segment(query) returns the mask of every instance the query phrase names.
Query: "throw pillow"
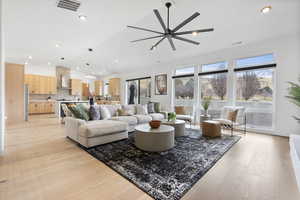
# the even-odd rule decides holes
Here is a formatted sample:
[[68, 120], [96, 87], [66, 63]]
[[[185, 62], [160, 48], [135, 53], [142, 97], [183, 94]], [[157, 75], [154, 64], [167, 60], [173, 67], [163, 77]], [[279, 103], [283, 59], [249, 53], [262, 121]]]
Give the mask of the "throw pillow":
[[101, 119], [105, 119], [103, 120], [107, 119], [110, 119], [112, 117], [110, 112], [108, 108], [104, 106], [102, 106], [101, 105], [100, 110]]
[[93, 105], [91, 106], [90, 107], [89, 111], [90, 119], [93, 120], [100, 120], [101, 118], [101, 116], [100, 111], [98, 106], [94, 105]]
[[136, 113], [136, 105], [124, 105], [123, 107], [123, 111], [124, 110], [130, 115], [135, 115]]
[[128, 112], [127, 111], [122, 109], [119, 109], [117, 110], [118, 116], [129, 116]]
[[147, 115], [148, 114], [148, 110], [147, 105], [143, 105], [139, 104], [136, 106], [137, 112], [137, 114], [142, 115]]
[[149, 102], [148, 105], [148, 113], [155, 113], [154, 102]]
[[154, 105], [154, 109], [156, 113], [160, 113], [161, 111], [161, 104], [159, 102], [155, 102]]
[[76, 118], [88, 121], [90, 118], [89, 119], [89, 114], [81, 107], [77, 105], [71, 105], [68, 107], [72, 113]]
[[227, 119], [233, 122], [236, 122], [238, 111], [239, 110], [235, 110], [233, 111], [229, 111], [228, 114]]
[[89, 105], [85, 103], [79, 103], [75, 105], [78, 106], [82, 109], [87, 112], [89, 112]]

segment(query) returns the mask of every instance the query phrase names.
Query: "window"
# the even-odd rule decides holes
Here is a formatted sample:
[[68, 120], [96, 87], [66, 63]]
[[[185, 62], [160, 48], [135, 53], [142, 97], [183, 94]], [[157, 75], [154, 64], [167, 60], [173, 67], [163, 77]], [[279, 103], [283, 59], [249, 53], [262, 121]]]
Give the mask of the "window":
[[130, 104], [147, 104], [151, 99], [151, 77], [144, 77], [146, 78], [142, 78], [127, 80], [127, 103]]
[[185, 68], [177, 69], [175, 71], [175, 75], [183, 75], [190, 74], [194, 74], [194, 67], [187, 67], [189, 68]]
[[236, 61], [236, 69], [234, 70], [236, 74], [236, 102], [237, 106], [244, 106], [247, 110], [247, 126], [251, 128], [267, 130], [265, 129], [272, 129], [273, 125], [273, 95], [274, 91], [273, 84], [274, 86], [273, 79], [276, 65], [270, 63], [274, 63], [274, 59], [272, 54], [268, 54], [262, 56], [240, 59]]
[[151, 78], [146, 78], [148, 79], [141, 79], [139, 85], [140, 88], [139, 93], [139, 103], [142, 104], [147, 104], [151, 99]]
[[209, 98], [211, 98], [211, 103], [209, 109], [209, 114], [214, 118], [219, 118], [221, 113], [221, 109], [224, 107], [227, 102], [227, 71], [228, 73], [227, 66], [227, 62], [216, 62], [218, 63], [206, 64], [201, 66], [199, 75], [200, 95], [200, 104], [204, 99]]
[[204, 75], [199, 77], [201, 88], [201, 98], [210, 98], [213, 100], [226, 100], [227, 92], [227, 73], [215, 73], [217, 74], [208, 75]]
[[194, 98], [194, 77], [184, 77], [180, 78], [176, 78], [174, 79], [175, 85], [175, 99], [189, 100]]
[[237, 68], [241, 68], [245, 67], [256, 66], [270, 64], [275, 63], [275, 62], [273, 54], [268, 54], [260, 56], [259, 56], [247, 58], [239, 59], [236, 62], [236, 64]]
[[176, 69], [175, 72], [175, 76], [173, 76], [174, 90], [175, 105], [178, 105], [187, 106], [190, 108], [194, 107], [193, 106], [194, 98], [194, 89], [195, 85], [194, 78], [194, 71], [195, 67], [185, 67], [187, 68]]
[[219, 62], [215, 63], [209, 64], [202, 65], [202, 66], [200, 70], [202, 72], [216, 71], [225, 70], [227, 67], [227, 62]]

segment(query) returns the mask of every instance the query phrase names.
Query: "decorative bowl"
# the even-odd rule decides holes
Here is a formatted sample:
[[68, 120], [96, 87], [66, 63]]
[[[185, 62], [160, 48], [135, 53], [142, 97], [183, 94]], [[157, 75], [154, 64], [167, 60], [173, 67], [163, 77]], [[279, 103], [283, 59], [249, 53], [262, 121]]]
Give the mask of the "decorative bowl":
[[159, 128], [161, 124], [161, 121], [159, 120], [153, 120], [149, 122], [150, 127], [154, 129]]

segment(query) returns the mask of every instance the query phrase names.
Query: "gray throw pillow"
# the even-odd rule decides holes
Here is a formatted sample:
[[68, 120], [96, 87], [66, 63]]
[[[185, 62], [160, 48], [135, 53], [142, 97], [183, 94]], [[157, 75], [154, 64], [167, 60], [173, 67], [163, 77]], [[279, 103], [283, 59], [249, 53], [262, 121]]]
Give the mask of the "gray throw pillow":
[[93, 120], [100, 120], [101, 118], [100, 110], [98, 106], [94, 105], [91, 105], [89, 111], [90, 119]]
[[148, 113], [155, 113], [155, 109], [154, 102], [149, 102], [148, 105]]

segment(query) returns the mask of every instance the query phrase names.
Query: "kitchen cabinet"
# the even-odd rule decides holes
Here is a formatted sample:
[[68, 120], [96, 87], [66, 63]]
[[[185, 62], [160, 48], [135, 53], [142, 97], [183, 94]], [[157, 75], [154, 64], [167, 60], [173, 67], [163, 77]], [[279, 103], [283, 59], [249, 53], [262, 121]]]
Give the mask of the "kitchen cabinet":
[[89, 97], [90, 96], [89, 85], [88, 83], [82, 83], [82, 96], [85, 97]]
[[57, 92], [57, 88], [56, 90], [57, 85], [56, 81], [56, 77], [44, 76], [28, 74], [26, 74], [25, 77], [25, 84], [27, 84], [29, 89], [29, 93], [32, 94], [56, 94]]
[[120, 78], [111, 78], [109, 81], [109, 92], [110, 96], [114, 97], [116, 96], [120, 96]]
[[97, 80], [94, 82], [95, 86], [95, 95], [98, 96], [102, 96], [103, 94], [103, 81], [101, 80]]
[[29, 105], [29, 114], [47, 114], [54, 113], [54, 102], [30, 102]]
[[76, 95], [78, 96], [82, 94], [82, 83], [80, 79], [71, 79], [71, 95]]

